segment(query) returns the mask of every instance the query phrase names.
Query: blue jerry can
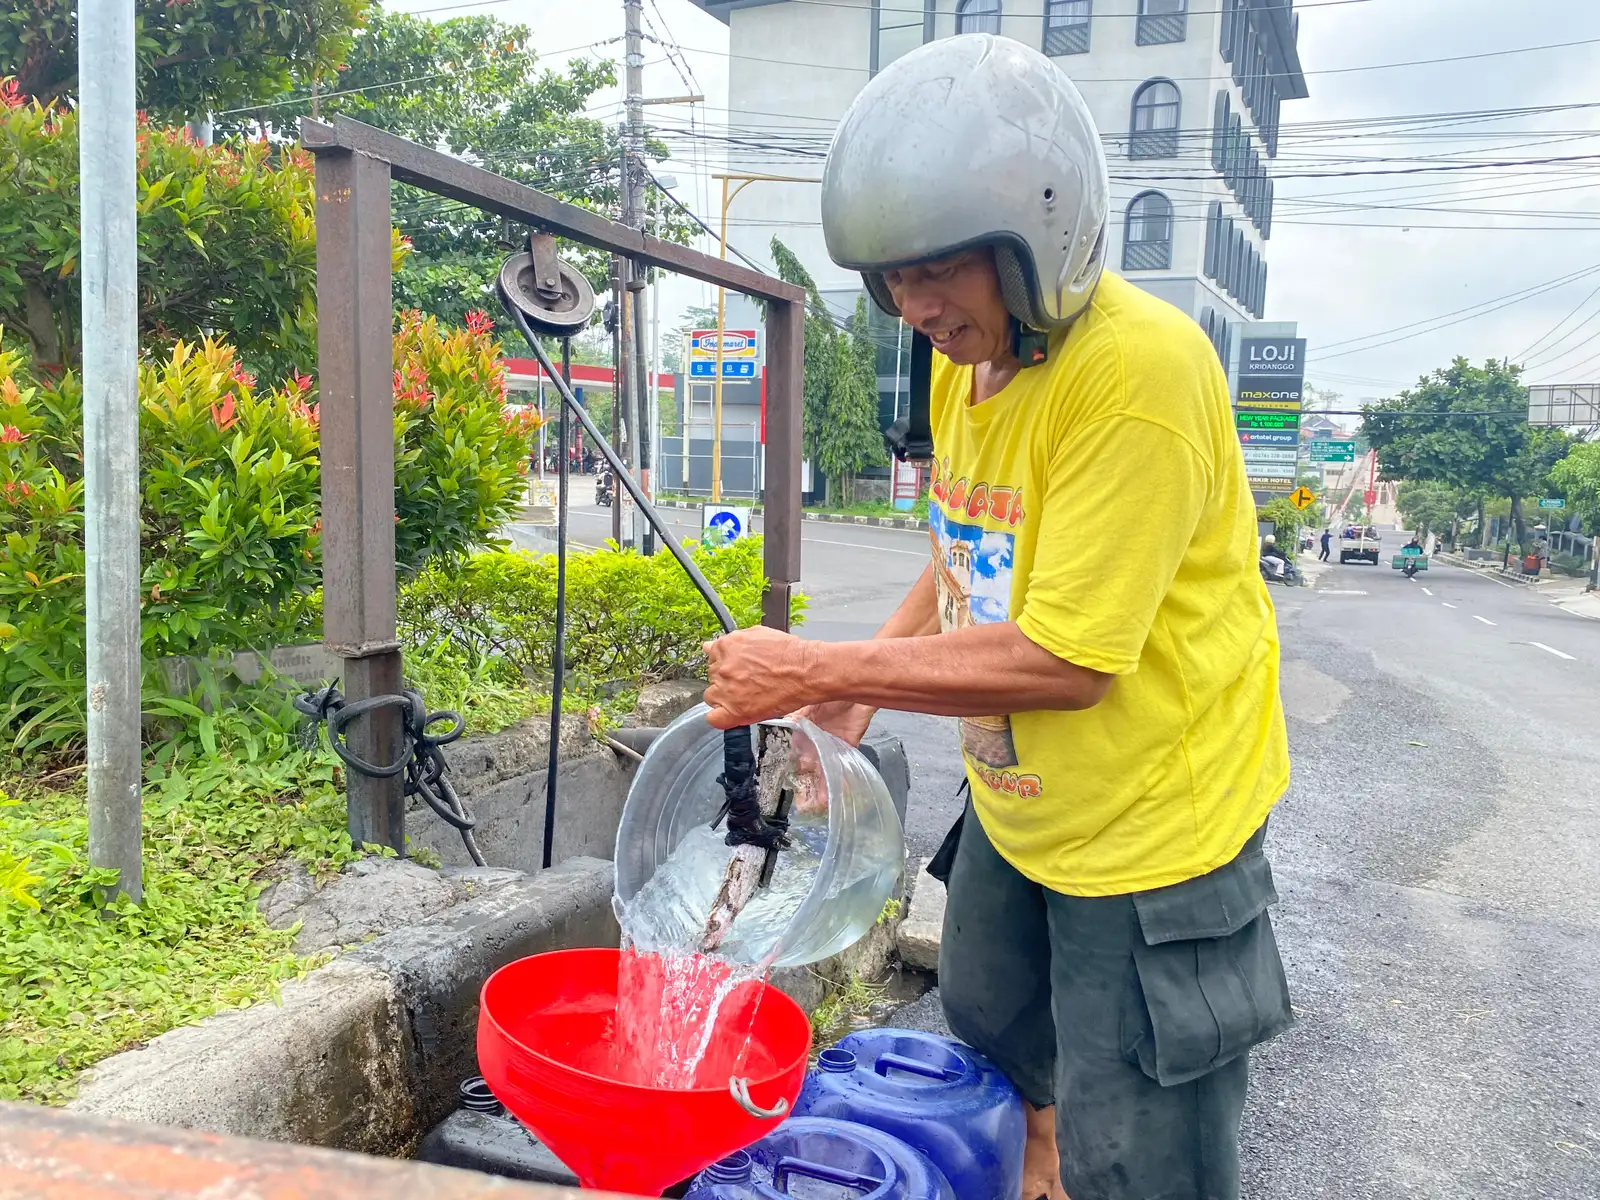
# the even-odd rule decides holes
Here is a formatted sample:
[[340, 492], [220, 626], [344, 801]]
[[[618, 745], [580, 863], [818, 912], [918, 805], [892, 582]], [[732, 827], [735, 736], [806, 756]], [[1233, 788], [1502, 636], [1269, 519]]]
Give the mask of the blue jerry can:
[[951, 1189], [937, 1169], [923, 1155], [890, 1134], [848, 1121], [795, 1116], [749, 1147], [723, 1159], [703, 1171], [686, 1194], [686, 1200], [783, 1200], [790, 1197], [837, 1196], [860, 1200], [953, 1200]]
[[797, 1114], [832, 1117], [858, 1122], [894, 1135], [923, 1153], [947, 1179], [957, 1200], [989, 1200], [1020, 1195], [1025, 1128], [1022, 1099], [994, 1063], [962, 1043], [918, 1031], [884, 1028], [850, 1034], [820, 1056], [817, 1068], [808, 1074], [795, 1108]]

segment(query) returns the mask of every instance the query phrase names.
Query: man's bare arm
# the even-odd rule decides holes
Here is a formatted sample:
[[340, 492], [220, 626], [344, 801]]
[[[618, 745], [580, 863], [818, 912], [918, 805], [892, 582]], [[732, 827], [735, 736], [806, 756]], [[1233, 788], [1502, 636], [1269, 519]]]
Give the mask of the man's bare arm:
[[711, 682], [706, 694], [712, 724], [725, 728], [771, 718], [810, 705], [848, 704], [957, 716], [981, 716], [1039, 710], [1075, 710], [1091, 707], [1105, 697], [1114, 677], [1063, 660], [1027, 638], [1014, 622], [974, 626], [939, 634], [845, 643], [808, 642], [768, 629], [744, 630], [707, 644]]

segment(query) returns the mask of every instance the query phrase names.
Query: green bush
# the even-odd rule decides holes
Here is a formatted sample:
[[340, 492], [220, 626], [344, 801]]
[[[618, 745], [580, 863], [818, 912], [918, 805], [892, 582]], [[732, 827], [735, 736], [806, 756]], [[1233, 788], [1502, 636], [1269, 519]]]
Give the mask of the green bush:
[[[576, 687], [596, 687], [619, 681], [641, 682], [694, 675], [704, 667], [703, 643], [721, 632], [715, 617], [676, 561], [665, 551], [649, 558], [613, 549], [568, 558], [566, 663]], [[422, 648], [444, 644], [465, 664], [499, 663], [508, 674], [527, 679], [548, 679], [551, 661], [556, 580], [554, 558], [516, 551], [477, 554], [461, 563], [430, 565], [402, 590], [399, 607], [401, 633], [409, 646]], [[718, 548], [691, 545], [692, 556], [742, 627], [759, 623], [765, 586], [759, 538], [746, 538]], [[804, 599], [795, 598], [793, 617], [803, 614]]]
[[[140, 375], [142, 633], [145, 661], [320, 638], [320, 477], [318, 413], [309, 377], [299, 376], [273, 388], [259, 387], [226, 345], [208, 341], [194, 347], [179, 341], [164, 360], [143, 365]], [[18, 352], [0, 353], [0, 734], [19, 752], [75, 750], [84, 728], [84, 628], [80, 384], [70, 372], [48, 386], [27, 376]], [[396, 338], [396, 537], [401, 571], [419, 570], [430, 558], [456, 558], [487, 542], [522, 502], [530, 429], [526, 419], [505, 415], [503, 367], [495, 344], [482, 329], [441, 332], [433, 321], [404, 315]]]

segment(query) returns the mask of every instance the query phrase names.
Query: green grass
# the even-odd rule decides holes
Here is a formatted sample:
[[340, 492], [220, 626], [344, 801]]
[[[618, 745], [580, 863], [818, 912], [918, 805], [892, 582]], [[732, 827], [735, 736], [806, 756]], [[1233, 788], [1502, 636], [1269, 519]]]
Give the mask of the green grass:
[[326, 750], [301, 750], [292, 733], [233, 718], [208, 719], [214, 756], [192, 739], [158, 748], [151, 754], [144, 791], [145, 898], [139, 907], [122, 897], [108, 904], [101, 895], [116, 873], [88, 866], [84, 787], [51, 788], [36, 781], [10, 780], [0, 794], [0, 1098], [58, 1105], [72, 1096], [76, 1074], [95, 1061], [220, 1010], [274, 997], [281, 982], [301, 975], [320, 961], [293, 953], [293, 931], [269, 929], [256, 907], [260, 872], [290, 854], [322, 876], [361, 856], [348, 839], [335, 762]]
[[870, 1010], [872, 1005], [884, 995], [884, 985], [872, 984], [851, 971], [846, 984], [829, 994], [811, 1014], [810, 1021], [814, 1035], [813, 1045], [820, 1047], [832, 1044], [843, 1032], [842, 1028], [855, 1016], [865, 1016]]

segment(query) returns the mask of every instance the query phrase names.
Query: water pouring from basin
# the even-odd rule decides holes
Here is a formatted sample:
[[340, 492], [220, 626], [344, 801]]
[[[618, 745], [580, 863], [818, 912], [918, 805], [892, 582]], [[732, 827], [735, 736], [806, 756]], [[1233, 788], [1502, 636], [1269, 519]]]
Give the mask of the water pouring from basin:
[[[715, 1017], [690, 1071], [693, 1086], [661, 1087], [627, 1081], [655, 1076], [657, 1064], [632, 1059], [619, 1069], [616, 1045], [620, 950], [586, 949], [550, 952], [508, 964], [489, 978], [482, 992], [477, 1045], [480, 1070], [497, 1098], [590, 1187], [653, 1196], [768, 1132], [792, 1107], [802, 1084], [810, 1046], [810, 1026], [796, 1002], [759, 979], [734, 980], [731, 965], [704, 959], [696, 982], [684, 984]], [[718, 1003], [711, 994], [733, 980]], [[741, 1090], [750, 1107], [735, 1097]]]

